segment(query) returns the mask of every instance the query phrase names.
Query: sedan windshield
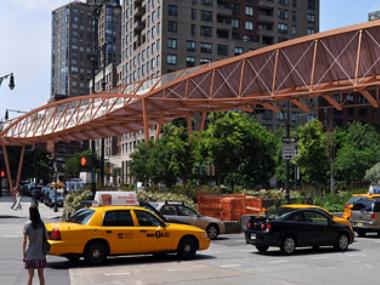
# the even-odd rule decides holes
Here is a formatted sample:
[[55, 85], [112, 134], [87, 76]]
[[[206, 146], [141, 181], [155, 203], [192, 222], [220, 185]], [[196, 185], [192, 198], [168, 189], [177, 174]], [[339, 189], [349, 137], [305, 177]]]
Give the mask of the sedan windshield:
[[68, 222], [80, 224], [87, 224], [87, 223], [94, 213], [96, 211], [89, 209], [81, 209], [74, 213], [68, 220]]

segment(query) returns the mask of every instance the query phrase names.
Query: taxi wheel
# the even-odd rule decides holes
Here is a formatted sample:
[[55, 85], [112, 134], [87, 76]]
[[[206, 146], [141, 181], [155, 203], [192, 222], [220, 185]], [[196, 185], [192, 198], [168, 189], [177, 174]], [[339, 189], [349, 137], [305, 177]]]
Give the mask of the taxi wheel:
[[348, 249], [349, 241], [347, 234], [340, 234], [338, 237], [337, 244], [335, 245], [335, 249], [339, 251], [346, 251]]
[[101, 242], [93, 242], [87, 245], [84, 253], [84, 257], [87, 263], [91, 265], [97, 265], [102, 264], [105, 260], [107, 256], [107, 248], [105, 244]]
[[206, 230], [207, 234], [209, 238], [209, 239], [213, 240], [217, 239], [217, 238], [219, 234], [219, 230], [217, 226], [218, 225], [212, 224], [208, 226]]
[[195, 256], [196, 252], [196, 241], [191, 237], [184, 237], [180, 242], [178, 246], [177, 253], [180, 258], [186, 260], [191, 259]]
[[281, 251], [286, 254], [289, 255], [293, 254], [295, 252], [296, 248], [296, 243], [295, 239], [291, 236], [286, 236], [282, 242], [281, 247]]

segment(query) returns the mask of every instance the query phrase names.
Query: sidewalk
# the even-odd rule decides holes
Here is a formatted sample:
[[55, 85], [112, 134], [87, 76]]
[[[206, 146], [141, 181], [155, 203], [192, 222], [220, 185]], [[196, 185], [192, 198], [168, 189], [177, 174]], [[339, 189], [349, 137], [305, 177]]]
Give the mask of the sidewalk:
[[[22, 209], [17, 210], [13, 210], [10, 208], [13, 203], [13, 198], [9, 196], [0, 197], [0, 218], [29, 218], [29, 207], [32, 200], [30, 197], [23, 196], [21, 200]], [[44, 203], [38, 202], [40, 214], [42, 219], [49, 219], [56, 218], [62, 216], [62, 207], [58, 207], [58, 212], [54, 212], [54, 208], [48, 208]]]

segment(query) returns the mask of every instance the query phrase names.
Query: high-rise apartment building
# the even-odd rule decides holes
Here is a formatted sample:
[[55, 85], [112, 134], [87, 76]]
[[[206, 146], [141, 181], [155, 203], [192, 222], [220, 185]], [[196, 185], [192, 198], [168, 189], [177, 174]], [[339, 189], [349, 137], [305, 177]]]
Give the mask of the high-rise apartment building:
[[[319, 0], [147, 0], [123, 0], [122, 12], [121, 43], [121, 63], [118, 67], [120, 84], [128, 84], [143, 79], [161, 75], [185, 68], [208, 63], [241, 54], [248, 51], [301, 36], [315, 33], [319, 31]], [[132, 183], [129, 168], [130, 154], [135, 150], [136, 142], [143, 141], [143, 134], [140, 132], [127, 134], [121, 137], [120, 144], [121, 155], [115, 157], [122, 168], [121, 183]], [[282, 114], [275, 115], [269, 111], [265, 111], [262, 115], [258, 115], [258, 119], [262, 121], [266, 126], [276, 128], [278, 121], [283, 119]]]
[[75, 96], [90, 94], [89, 81], [94, 77], [93, 73], [99, 70], [104, 64], [107, 65], [111, 63], [118, 64], [120, 61], [120, 35], [121, 9], [119, 0], [87, 0], [86, 2], [74, 1], [57, 9], [52, 12], [52, 56], [51, 79], [51, 100]]

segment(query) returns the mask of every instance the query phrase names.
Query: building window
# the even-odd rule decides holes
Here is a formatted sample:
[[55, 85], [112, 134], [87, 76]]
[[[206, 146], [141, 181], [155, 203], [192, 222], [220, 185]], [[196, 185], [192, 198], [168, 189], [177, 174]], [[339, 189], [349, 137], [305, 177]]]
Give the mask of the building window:
[[195, 20], [196, 18], [197, 10], [196, 9], [192, 9], [191, 12], [191, 19]]
[[204, 21], [208, 22], [212, 22], [212, 12], [210, 11], [206, 11], [202, 10], [201, 13], [201, 20]]
[[188, 51], [195, 51], [196, 47], [196, 42], [194, 41], [187, 41], [187, 46], [186, 44], [187, 50]]
[[308, 9], [310, 9], [314, 10], [315, 8], [315, 0], [308, 0]]
[[212, 27], [206, 26], [201, 26], [200, 29], [200, 35], [206, 37], [212, 37]]
[[309, 14], [308, 13], [307, 18], [308, 23], [315, 23], [315, 16], [313, 14]]
[[231, 24], [233, 29], [238, 29], [239, 27], [239, 19], [232, 19]]
[[288, 26], [287, 24], [279, 23], [277, 25], [278, 32], [283, 33], [287, 33], [288, 31]]
[[169, 38], [168, 39], [167, 44], [169, 49], [177, 49], [177, 39]]
[[211, 7], [212, 5], [212, 0], [202, 0], [202, 2], [201, 2], [203, 6], [206, 6]]
[[253, 22], [251, 21], [245, 21], [245, 29], [251, 31], [253, 30]]
[[204, 43], [200, 43], [200, 51], [203, 53], [207, 53], [211, 54], [212, 52], [212, 44], [210, 43], [206, 43], [202, 42]]
[[218, 43], [217, 48], [217, 54], [223, 56], [228, 56], [228, 49], [229, 49], [228, 45], [219, 45]]
[[168, 21], [168, 31], [171, 32], [177, 32], [177, 22], [173, 21]]
[[287, 10], [279, 9], [278, 17], [281, 19], [288, 19], [288, 12]]
[[294, 24], [292, 27], [292, 33], [293, 35], [297, 34], [297, 28]]
[[315, 33], [315, 29], [313, 28], [307, 28], [307, 34], [310, 35]]
[[195, 66], [195, 57], [189, 56], [187, 56], [186, 59], [186, 67], [191, 67]]
[[253, 16], [253, 7], [249, 6], [246, 6], [245, 9], [245, 14], [248, 16]]
[[177, 61], [177, 56], [172, 54], [168, 54], [167, 57], [167, 64], [172, 65], [176, 65]]
[[175, 5], [168, 5], [168, 14], [169, 16], [173, 16], [176, 17], [177, 15], [177, 6]]
[[191, 35], [196, 35], [196, 26], [197, 25], [193, 24], [191, 26]]
[[236, 56], [242, 54], [243, 52], [243, 48], [241, 47], [235, 47], [234, 51], [234, 55]]
[[211, 59], [207, 58], [200, 58], [200, 64], [203, 65], [201, 64], [206, 64], [211, 63]]
[[289, 0], [279, 0], [279, 4], [284, 5], [288, 5], [289, 4]]

